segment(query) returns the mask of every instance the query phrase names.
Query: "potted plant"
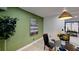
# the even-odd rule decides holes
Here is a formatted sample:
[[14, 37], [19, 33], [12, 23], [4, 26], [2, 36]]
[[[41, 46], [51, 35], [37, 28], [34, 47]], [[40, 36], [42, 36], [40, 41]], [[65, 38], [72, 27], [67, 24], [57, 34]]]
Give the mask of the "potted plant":
[[17, 18], [13, 18], [9, 16], [0, 16], [0, 39], [6, 39], [11, 38], [9, 37], [13, 35], [15, 31], [16, 23]]

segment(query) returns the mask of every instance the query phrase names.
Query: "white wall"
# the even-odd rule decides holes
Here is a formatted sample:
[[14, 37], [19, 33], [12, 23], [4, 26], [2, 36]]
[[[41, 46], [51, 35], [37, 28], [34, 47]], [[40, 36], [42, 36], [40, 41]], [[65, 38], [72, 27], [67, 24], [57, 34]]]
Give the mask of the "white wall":
[[45, 17], [44, 20], [44, 33], [48, 33], [49, 35], [49, 37], [51, 37], [55, 39], [58, 39], [57, 34], [61, 32], [64, 26], [64, 21], [60, 21], [57, 17], [51, 16], [47, 17]]
[[[48, 33], [49, 35], [49, 37], [51, 37], [55, 39], [59, 39], [57, 36], [57, 34], [61, 32], [64, 27], [64, 21], [59, 20], [56, 16], [48, 16], [50, 17], [45, 17], [44, 20], [44, 33]], [[79, 18], [74, 18], [69, 20], [70, 21], [75, 21], [73, 20], [79, 21]]]

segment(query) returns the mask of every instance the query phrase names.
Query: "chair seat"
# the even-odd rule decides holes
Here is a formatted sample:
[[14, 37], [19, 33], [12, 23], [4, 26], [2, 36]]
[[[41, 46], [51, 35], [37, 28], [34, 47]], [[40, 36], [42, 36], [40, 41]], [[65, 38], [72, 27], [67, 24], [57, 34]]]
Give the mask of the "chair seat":
[[54, 43], [50, 42], [49, 43], [49, 47], [52, 49], [55, 45]]

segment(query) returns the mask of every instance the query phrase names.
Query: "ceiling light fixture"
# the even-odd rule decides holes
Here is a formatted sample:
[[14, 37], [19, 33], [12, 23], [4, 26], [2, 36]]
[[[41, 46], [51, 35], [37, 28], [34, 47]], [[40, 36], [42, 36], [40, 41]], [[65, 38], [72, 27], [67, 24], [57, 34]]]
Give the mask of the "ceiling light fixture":
[[61, 20], [65, 20], [73, 18], [72, 17], [72, 16], [65, 8], [59, 17], [57, 17]]

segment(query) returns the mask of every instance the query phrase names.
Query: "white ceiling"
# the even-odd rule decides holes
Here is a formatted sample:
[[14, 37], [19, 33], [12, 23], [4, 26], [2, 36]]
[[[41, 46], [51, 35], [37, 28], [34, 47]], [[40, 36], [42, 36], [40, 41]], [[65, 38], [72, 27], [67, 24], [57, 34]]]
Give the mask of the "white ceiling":
[[[53, 16], [57, 16], [61, 13], [64, 8], [62, 7], [20, 7], [23, 9], [30, 12], [40, 16], [42, 17]], [[67, 10], [74, 16], [79, 16], [79, 7], [66, 7]]]

